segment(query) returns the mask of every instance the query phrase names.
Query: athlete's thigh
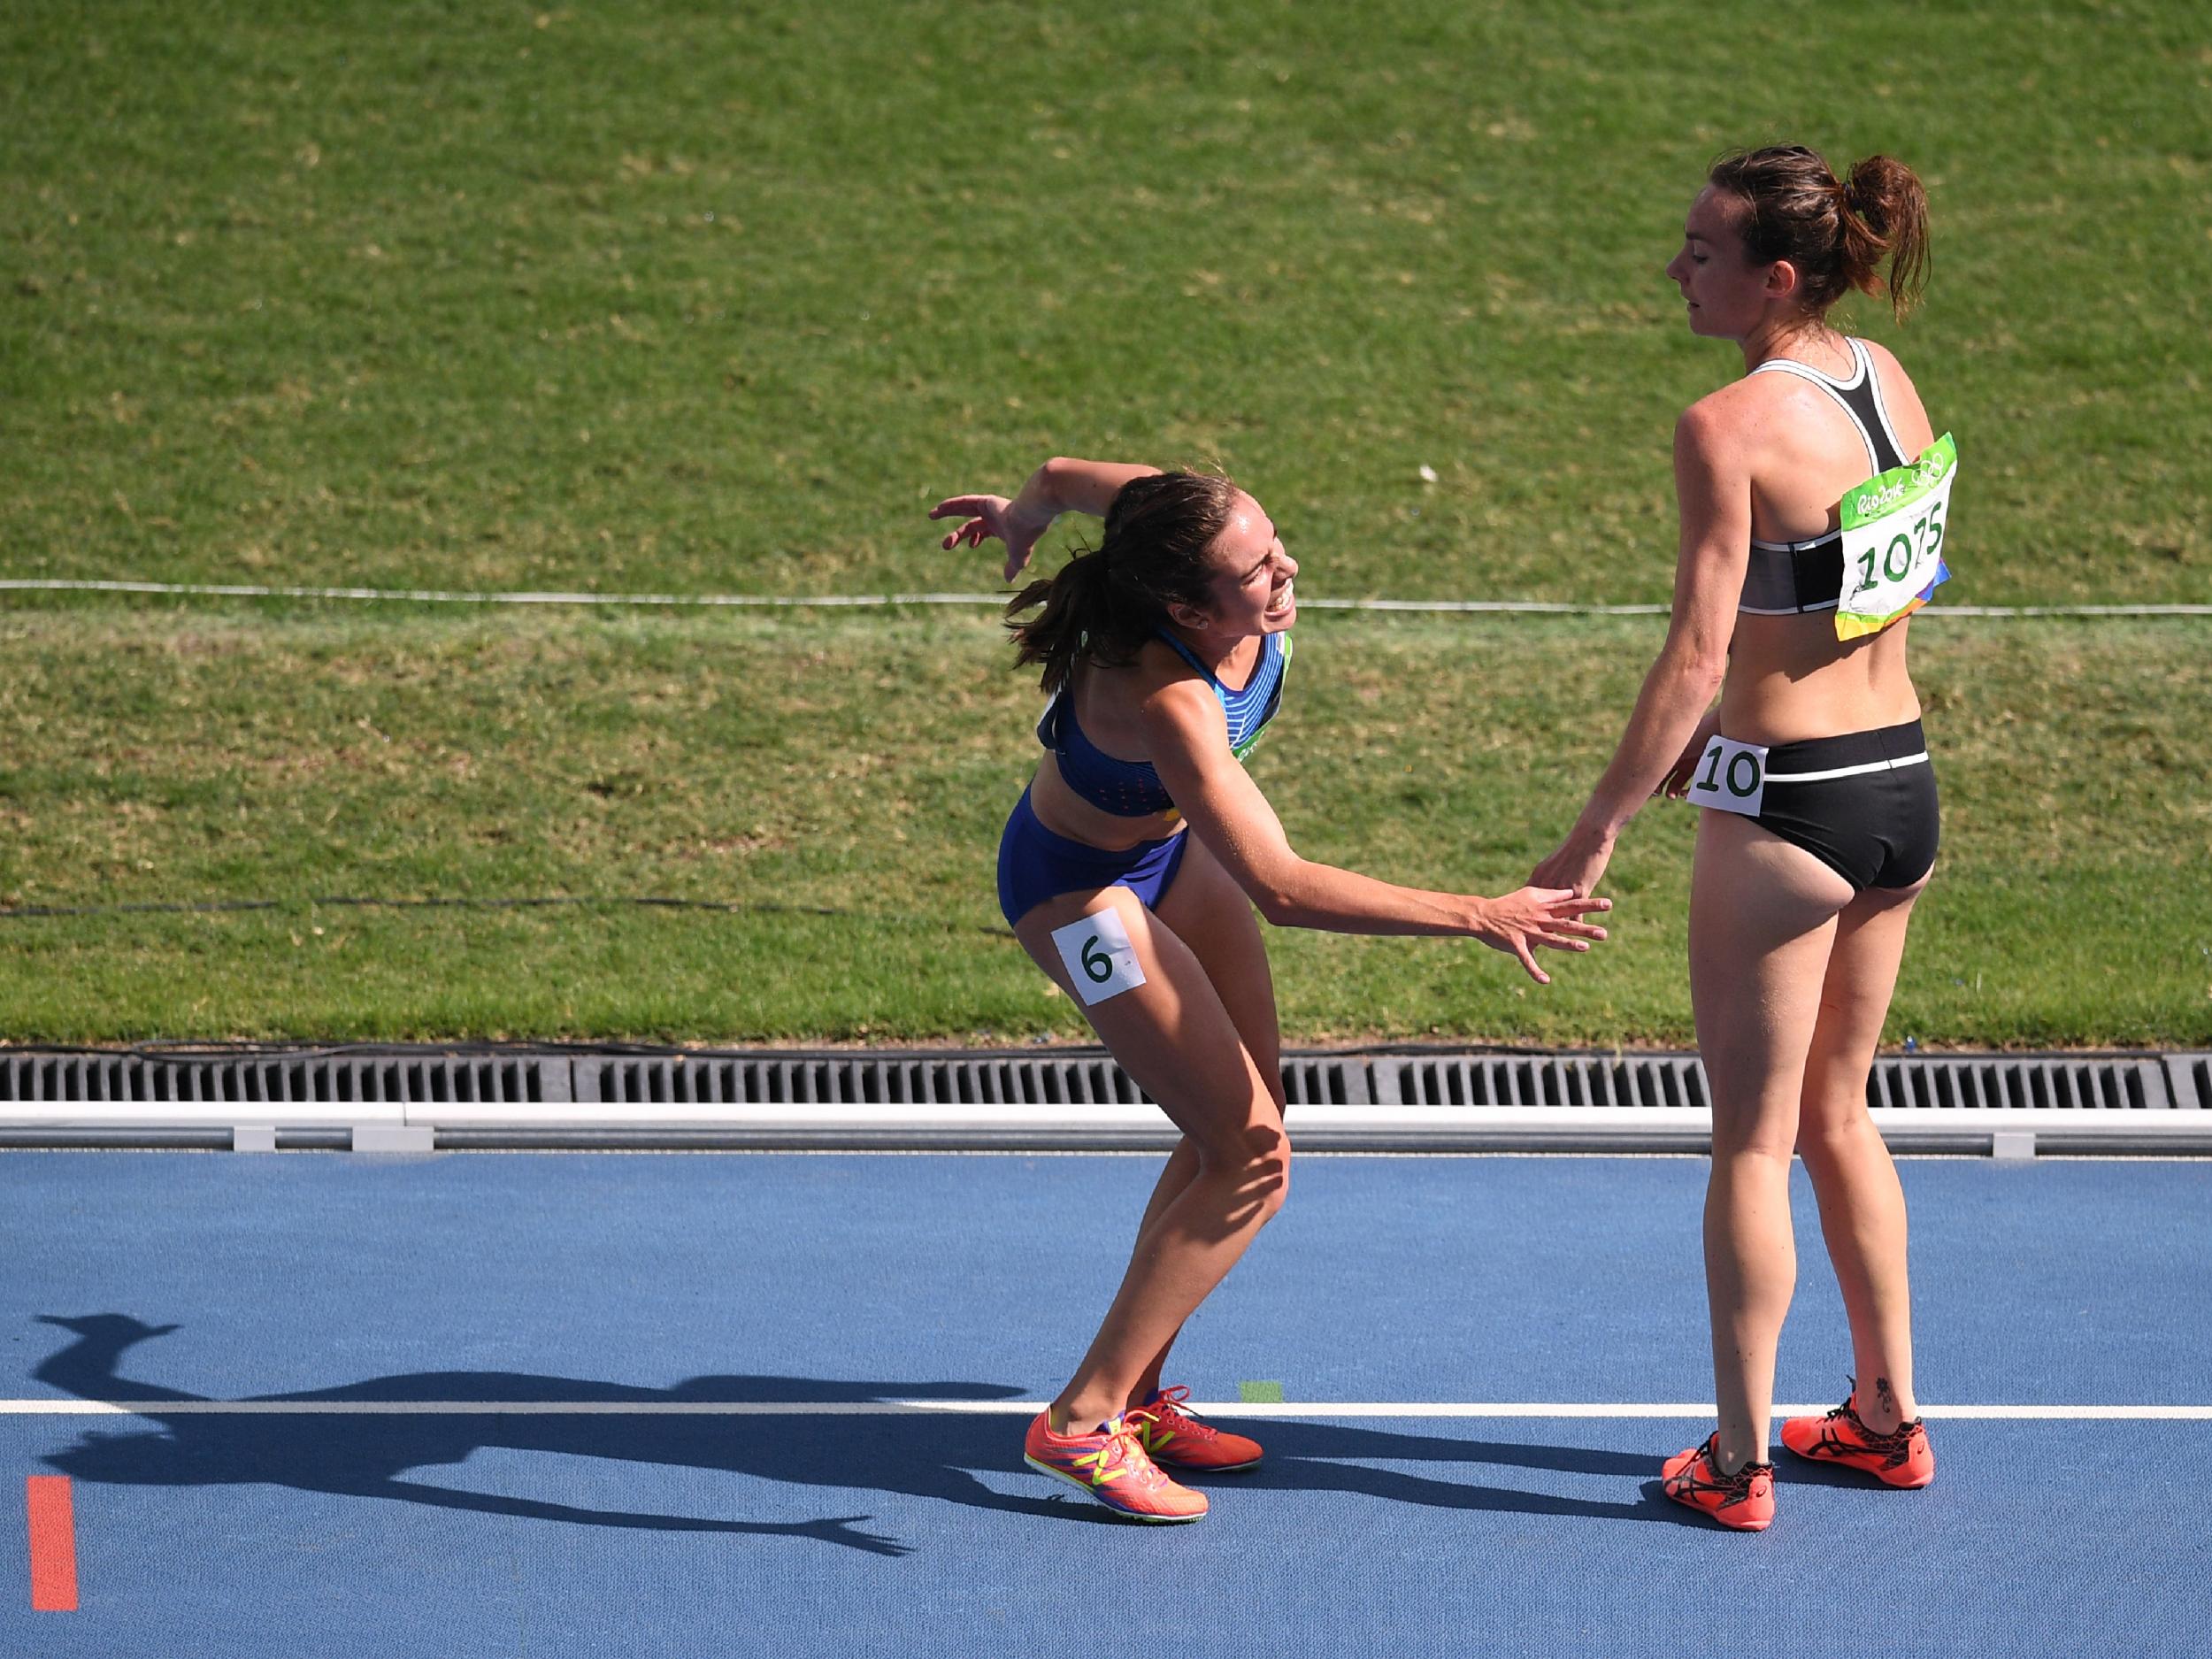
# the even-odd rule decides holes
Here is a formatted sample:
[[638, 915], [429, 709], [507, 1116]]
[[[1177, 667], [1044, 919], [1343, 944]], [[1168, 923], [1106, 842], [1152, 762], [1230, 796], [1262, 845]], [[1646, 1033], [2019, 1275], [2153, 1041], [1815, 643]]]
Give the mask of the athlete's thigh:
[[1701, 1055], [1713, 1087], [1716, 1128], [1779, 1136], [1785, 1154], [1794, 1138], [1796, 1099], [1816, 1019], [1838, 915], [1852, 900], [1850, 883], [1824, 862], [1741, 816], [1708, 810], [1701, 812], [1691, 900], [1690, 959], [1693, 1001]]
[[1280, 1103], [1279, 1028], [1270, 967], [1257, 919], [1248, 897], [1202, 842], [1191, 834], [1179, 869], [1158, 903], [1156, 914], [1186, 942], [1204, 968], [1261, 1075], [1270, 1080]]
[[[1863, 1071], [1878, 1044], [1899, 972], [1912, 909], [1931, 877], [1925, 877], [1908, 889], [1870, 888], [1857, 894], [1839, 915], [1821, 995], [1815, 1048], [1828, 1064]], [[1811, 1088], [1806, 1104], [1814, 1111], [1863, 1110], [1863, 1096]]]
[[[1125, 887], [1060, 895], [1040, 903], [1020, 918], [1015, 934], [1035, 962], [1076, 1004], [1119, 1064], [1209, 1158], [1242, 1159], [1274, 1152], [1281, 1141], [1281, 1120], [1271, 1085], [1258, 1071], [1205, 967], [1184, 940]], [[1087, 1003], [1052, 932], [1110, 908], [1122, 921], [1144, 981]], [[1078, 937], [1078, 960], [1087, 939]]]

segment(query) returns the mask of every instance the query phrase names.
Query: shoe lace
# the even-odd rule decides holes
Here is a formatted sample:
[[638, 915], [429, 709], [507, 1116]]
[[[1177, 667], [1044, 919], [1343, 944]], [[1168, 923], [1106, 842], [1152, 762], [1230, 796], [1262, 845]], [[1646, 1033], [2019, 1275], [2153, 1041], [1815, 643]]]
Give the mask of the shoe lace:
[[1145, 1453], [1129, 1417], [1136, 1414], [1124, 1412], [1102, 1425], [1106, 1440], [1096, 1456], [1095, 1476], [1102, 1479], [1109, 1471], [1119, 1467], [1129, 1479], [1144, 1486], [1155, 1486], [1162, 1477], [1159, 1471]]
[[1729, 1492], [1738, 1490], [1746, 1484], [1745, 1470], [1740, 1470], [1733, 1475], [1723, 1474], [1719, 1465], [1717, 1435], [1716, 1431], [1702, 1446], [1693, 1469], [1699, 1485], [1709, 1490]]
[[1178, 1386], [1158, 1390], [1155, 1398], [1145, 1406], [1131, 1409], [1127, 1415], [1146, 1424], [1173, 1426], [1185, 1438], [1196, 1440], [1210, 1438], [1217, 1432], [1186, 1405], [1190, 1391], [1188, 1386]]
[[1897, 1428], [1888, 1432], [1874, 1432], [1855, 1409], [1855, 1379], [1848, 1379], [1849, 1392], [1844, 1403], [1826, 1413], [1823, 1422], [1830, 1423], [1841, 1422], [1850, 1427], [1869, 1448], [1886, 1449], [1893, 1448], [1909, 1440], [1917, 1420], [1901, 1421]]
[[1847, 1395], [1844, 1402], [1824, 1414], [1824, 1422], [1829, 1423], [1842, 1422], [1865, 1433], [1869, 1432], [1855, 1409], [1856, 1378], [1847, 1378]]
[[1711, 1492], [1738, 1497], [1747, 1496], [1754, 1476], [1771, 1473], [1772, 1464], [1749, 1461], [1732, 1473], [1723, 1474], [1718, 1464], [1717, 1431], [1701, 1446], [1693, 1460], [1677, 1478], [1687, 1490]]

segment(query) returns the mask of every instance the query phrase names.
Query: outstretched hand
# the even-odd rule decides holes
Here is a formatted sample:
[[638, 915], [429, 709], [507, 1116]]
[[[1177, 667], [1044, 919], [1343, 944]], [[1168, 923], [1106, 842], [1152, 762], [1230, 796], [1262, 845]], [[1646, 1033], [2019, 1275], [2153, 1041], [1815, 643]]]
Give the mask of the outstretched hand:
[[962, 516], [965, 521], [941, 540], [941, 547], [949, 550], [959, 546], [979, 547], [988, 539], [999, 539], [1007, 548], [1002, 577], [1010, 584], [1029, 562], [1036, 542], [1049, 526], [1049, 518], [1035, 523], [1011, 499], [980, 494], [955, 495], [940, 502], [928, 514], [933, 520]]
[[1606, 940], [1605, 928], [1578, 919], [1586, 914], [1610, 910], [1611, 900], [1578, 894], [1572, 887], [1549, 887], [1530, 886], [1497, 899], [1482, 901], [1473, 936], [1493, 948], [1517, 956], [1528, 974], [1540, 984], [1550, 984], [1549, 977], [1535, 964], [1532, 947], [1580, 952], [1588, 950], [1590, 941]]

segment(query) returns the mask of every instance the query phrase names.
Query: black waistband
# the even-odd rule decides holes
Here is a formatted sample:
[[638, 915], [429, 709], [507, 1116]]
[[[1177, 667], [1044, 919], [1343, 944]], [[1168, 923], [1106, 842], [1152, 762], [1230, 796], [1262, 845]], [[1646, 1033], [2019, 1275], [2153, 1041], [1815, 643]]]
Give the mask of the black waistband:
[[1769, 774], [1822, 771], [1908, 758], [1926, 753], [1926, 744], [1921, 722], [1917, 719], [1901, 725], [1788, 743], [1770, 747], [1765, 770]]

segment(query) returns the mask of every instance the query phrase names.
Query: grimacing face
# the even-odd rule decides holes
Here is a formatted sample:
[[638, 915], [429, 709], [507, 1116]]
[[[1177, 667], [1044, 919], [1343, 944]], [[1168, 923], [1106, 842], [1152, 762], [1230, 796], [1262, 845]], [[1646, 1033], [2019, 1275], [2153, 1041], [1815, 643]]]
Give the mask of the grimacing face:
[[1215, 569], [1210, 583], [1212, 616], [1208, 619], [1211, 629], [1238, 636], [1282, 632], [1296, 619], [1294, 580], [1300, 567], [1284, 548], [1272, 521], [1256, 500], [1240, 489], [1228, 523], [1212, 543]]

